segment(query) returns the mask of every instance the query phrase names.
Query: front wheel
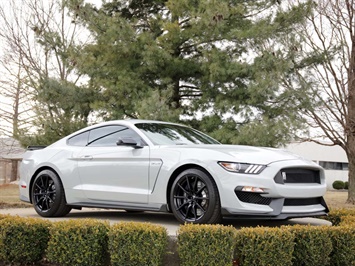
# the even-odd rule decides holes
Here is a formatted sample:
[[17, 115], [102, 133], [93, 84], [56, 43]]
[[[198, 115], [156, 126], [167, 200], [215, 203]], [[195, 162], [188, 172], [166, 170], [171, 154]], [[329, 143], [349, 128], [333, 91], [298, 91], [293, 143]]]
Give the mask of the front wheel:
[[53, 171], [49, 170], [42, 170], [36, 177], [33, 184], [32, 189], [32, 202], [35, 210], [40, 216], [47, 217], [55, 217], [64, 216], [69, 213], [71, 209], [66, 203], [63, 185], [57, 175]]
[[217, 223], [221, 221], [221, 210], [218, 190], [216, 185], [210, 176], [201, 170], [193, 168], [194, 169], [188, 169], [179, 174], [173, 183], [170, 195], [170, 205], [176, 219], [182, 223], [186, 222], [193, 223]]

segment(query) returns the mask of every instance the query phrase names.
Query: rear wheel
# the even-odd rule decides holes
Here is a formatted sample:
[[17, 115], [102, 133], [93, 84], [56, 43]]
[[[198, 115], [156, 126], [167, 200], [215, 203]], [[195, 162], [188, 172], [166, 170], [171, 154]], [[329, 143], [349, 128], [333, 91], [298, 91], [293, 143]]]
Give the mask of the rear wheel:
[[67, 206], [65, 198], [64, 189], [62, 183], [58, 177], [53, 171], [49, 170], [42, 170], [36, 177], [33, 184], [32, 189], [32, 201], [34, 208], [39, 215], [45, 217], [55, 217], [64, 216], [71, 211], [71, 207]]
[[217, 223], [221, 221], [221, 212], [220, 201], [217, 186], [209, 175], [199, 169], [192, 168], [194, 169], [188, 169], [184, 171], [177, 177], [173, 183], [170, 195], [170, 205], [177, 220], [183, 223], [185, 222], [196, 223]]

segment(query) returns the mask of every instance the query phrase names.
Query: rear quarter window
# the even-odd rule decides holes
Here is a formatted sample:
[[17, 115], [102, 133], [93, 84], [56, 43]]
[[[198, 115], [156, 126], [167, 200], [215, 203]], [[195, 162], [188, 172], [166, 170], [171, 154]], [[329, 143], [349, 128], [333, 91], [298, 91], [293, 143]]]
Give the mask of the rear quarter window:
[[68, 138], [67, 144], [71, 146], [86, 146], [88, 142], [89, 131], [88, 131], [81, 133], [72, 137], [69, 140]]

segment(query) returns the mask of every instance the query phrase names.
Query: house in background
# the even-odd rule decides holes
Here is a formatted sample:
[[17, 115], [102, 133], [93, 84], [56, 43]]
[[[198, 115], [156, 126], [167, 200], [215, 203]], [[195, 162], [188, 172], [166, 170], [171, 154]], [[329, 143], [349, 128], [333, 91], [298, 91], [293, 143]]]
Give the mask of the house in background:
[[19, 163], [22, 159], [22, 156], [26, 149], [23, 149], [18, 141], [12, 138], [0, 138], [0, 184], [9, 183], [18, 179], [18, 171]]
[[307, 159], [314, 161], [325, 169], [325, 173], [327, 188], [332, 190], [332, 185], [335, 180], [348, 181], [348, 160], [345, 151], [339, 146], [326, 146], [322, 145], [312, 142], [301, 142], [299, 143], [293, 143], [286, 145], [285, 149], [291, 152], [301, 156]]

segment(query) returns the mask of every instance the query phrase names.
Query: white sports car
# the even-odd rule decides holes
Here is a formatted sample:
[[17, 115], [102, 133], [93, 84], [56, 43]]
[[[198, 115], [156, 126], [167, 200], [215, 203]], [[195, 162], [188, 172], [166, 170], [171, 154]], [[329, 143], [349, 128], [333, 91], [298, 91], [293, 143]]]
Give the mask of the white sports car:
[[282, 219], [326, 215], [328, 209], [323, 197], [326, 187], [323, 169], [313, 162], [279, 149], [231, 145], [222, 145], [210, 137], [191, 128], [176, 124], [156, 121], [134, 120], [105, 122], [79, 130], [47, 147], [30, 147], [24, 156], [20, 169], [20, 199], [26, 202], [31, 202], [39, 215], [47, 217], [67, 215], [72, 208], [93, 207], [119, 209], [130, 211], [149, 211], [172, 212], [178, 221], [197, 223], [217, 223], [225, 216], [266, 219]]

